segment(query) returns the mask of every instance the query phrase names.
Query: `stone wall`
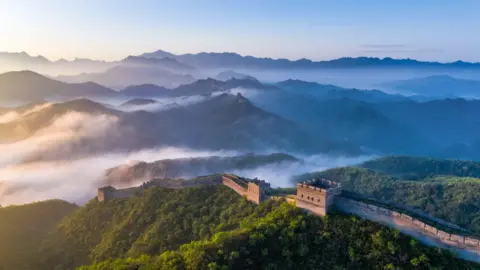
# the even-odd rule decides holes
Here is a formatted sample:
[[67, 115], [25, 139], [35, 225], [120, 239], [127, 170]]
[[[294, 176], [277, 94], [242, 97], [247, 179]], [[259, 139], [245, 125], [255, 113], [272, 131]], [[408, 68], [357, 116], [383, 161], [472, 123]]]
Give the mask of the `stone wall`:
[[297, 197], [295, 203], [296, 207], [300, 208], [317, 215], [324, 216], [327, 214], [326, 208], [324, 206], [320, 206], [307, 201], [301, 200]]
[[138, 188], [116, 189], [116, 188], [109, 186], [107, 187], [99, 188], [97, 197], [98, 201], [106, 201], [111, 199], [120, 198], [128, 198], [132, 196], [139, 188]]
[[432, 225], [427, 224], [415, 218], [403, 213], [401, 213], [366, 203], [343, 197], [336, 197], [335, 202], [338, 209], [342, 211], [358, 215], [368, 219], [380, 222], [391, 226], [397, 228], [402, 231], [413, 236], [418, 239], [422, 239], [422, 237], [426, 237], [432, 241], [445, 247], [451, 247], [469, 251], [480, 255], [480, 244], [478, 239], [471, 237], [455, 234], [451, 234], [441, 230]]
[[[223, 175], [222, 178], [222, 184], [230, 188], [240, 195], [243, 196], [247, 196], [248, 190], [240, 185], [236, 182], [233, 179], [234, 176], [228, 175]], [[245, 184], [247, 184], [246, 182]]]
[[[427, 213], [418, 209], [413, 208], [406, 205], [394, 203], [395, 202], [389, 202], [376, 199], [374, 200], [385, 205], [389, 205], [393, 207], [399, 208], [414, 214], [414, 215], [426, 220], [432, 221], [432, 222], [452, 229], [461, 231], [468, 232], [467, 230], [457, 225], [435, 217], [430, 215]], [[348, 191], [342, 190], [342, 197], [345, 197], [359, 201], [360, 200], [371, 200], [371, 197], [365, 196], [357, 193], [353, 193]]]
[[296, 206], [314, 213], [323, 216], [327, 214], [329, 209], [335, 202], [335, 197], [341, 194], [341, 185], [335, 182], [329, 180], [323, 179], [313, 179], [315, 180], [307, 181], [304, 183], [298, 183], [297, 185]]
[[326, 201], [327, 197], [326, 190], [321, 188], [311, 186], [302, 184], [297, 184], [297, 200], [303, 202], [308, 203], [317, 207], [321, 207], [325, 208], [327, 203]]
[[247, 199], [257, 204], [258, 204], [262, 201], [263, 197], [262, 191], [259, 185], [258, 185], [254, 183], [248, 183], [247, 192]]
[[[370, 220], [382, 223], [395, 228], [420, 240], [428, 244], [434, 243], [438, 246], [468, 253], [466, 256], [475, 256], [475, 258], [480, 258], [480, 242], [477, 238], [446, 232], [430, 224], [427, 224], [422, 221], [407, 214], [384, 208], [377, 205], [366, 203], [348, 195], [339, 195], [342, 191], [340, 186], [325, 189], [302, 184], [297, 184], [297, 195], [290, 195], [286, 197], [288, 202], [317, 215], [324, 216], [327, 214], [329, 206], [333, 204], [341, 211], [354, 214]], [[213, 179], [197, 180], [181, 180], [171, 179], [153, 180], [144, 184], [139, 187], [124, 189], [116, 189], [110, 186], [98, 189], [98, 201], [104, 201], [115, 198], [127, 198], [132, 196], [136, 192], [141, 191], [151, 186], [157, 186], [176, 189], [199, 186], [223, 184], [242, 196], [246, 197], [248, 200], [258, 204], [264, 200], [268, 199], [265, 193], [265, 189], [261, 183], [249, 182], [243, 180], [234, 175], [226, 174]], [[443, 227], [451, 228], [455, 226], [445, 221], [435, 224], [448, 225]], [[435, 222], [438, 218], [426, 219], [422, 216], [419, 217], [430, 223]], [[271, 197], [274, 199], [278, 199], [282, 197]]]
[[[240, 195], [246, 197], [250, 201], [258, 204], [269, 198], [265, 193], [264, 188], [259, 184], [252, 182], [247, 182], [242, 180], [234, 175], [226, 174], [222, 176], [222, 184], [230, 188]], [[239, 184], [239, 182], [244, 182], [245, 187]]]
[[[193, 179], [189, 180], [173, 179], [165, 179], [153, 180], [145, 183], [138, 187], [123, 189], [117, 189], [111, 186], [99, 188], [97, 197], [98, 201], [105, 201], [110, 199], [131, 197], [136, 192], [141, 192], [146, 188], [154, 186], [157, 187], [161, 187], [173, 189], [181, 189], [191, 187], [222, 184], [230, 188], [240, 195], [257, 204], [269, 198], [265, 193], [265, 190], [262, 186], [262, 183], [258, 184], [253, 182], [247, 182], [233, 175], [226, 174], [220, 177], [211, 179]], [[244, 186], [240, 185], [239, 182], [244, 182]], [[268, 186], [264, 182], [263, 186]]]

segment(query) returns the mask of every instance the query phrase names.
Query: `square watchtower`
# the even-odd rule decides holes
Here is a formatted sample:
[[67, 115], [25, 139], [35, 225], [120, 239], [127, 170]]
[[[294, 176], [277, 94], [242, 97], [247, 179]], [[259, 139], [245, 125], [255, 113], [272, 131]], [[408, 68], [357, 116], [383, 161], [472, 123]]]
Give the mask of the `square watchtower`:
[[116, 189], [114, 187], [110, 186], [108, 186], [104, 187], [98, 188], [97, 199], [101, 202], [109, 200], [114, 198], [115, 196]]
[[324, 179], [314, 179], [302, 183], [298, 183], [297, 187], [296, 206], [314, 213], [318, 215], [325, 216], [328, 212], [329, 208], [334, 204], [334, 200], [335, 196], [340, 195], [341, 191], [341, 184], [336, 182]]

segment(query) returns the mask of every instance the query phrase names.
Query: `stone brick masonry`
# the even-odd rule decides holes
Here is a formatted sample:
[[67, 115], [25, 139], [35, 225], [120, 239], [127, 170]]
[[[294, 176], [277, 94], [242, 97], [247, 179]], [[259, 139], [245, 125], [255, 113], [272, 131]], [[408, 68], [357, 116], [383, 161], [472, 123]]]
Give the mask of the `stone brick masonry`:
[[143, 191], [146, 187], [155, 186], [176, 189], [191, 187], [222, 184], [230, 188], [241, 196], [245, 196], [248, 200], [257, 204], [269, 198], [265, 193], [265, 188], [271, 187], [268, 183], [261, 181], [252, 182], [247, 180], [242, 179], [234, 175], [226, 174], [212, 180], [205, 180], [201, 181], [193, 180], [164, 179], [158, 180], [153, 180], [141, 186], [124, 189], [117, 189], [111, 186], [99, 188], [97, 196], [98, 201], [105, 201], [118, 198], [127, 198], [133, 196], [134, 193]]

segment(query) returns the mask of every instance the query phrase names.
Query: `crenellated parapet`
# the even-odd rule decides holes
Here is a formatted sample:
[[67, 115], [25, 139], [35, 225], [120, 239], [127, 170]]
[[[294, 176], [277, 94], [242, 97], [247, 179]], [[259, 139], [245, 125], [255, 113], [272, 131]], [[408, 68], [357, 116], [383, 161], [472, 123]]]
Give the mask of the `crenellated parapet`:
[[270, 184], [264, 181], [258, 180], [247, 180], [234, 175], [228, 174], [222, 176], [222, 184], [229, 187], [240, 195], [246, 197], [250, 201], [258, 204], [267, 199], [269, 199], [265, 191], [270, 188]]
[[[337, 198], [336, 203], [337, 208], [343, 212], [354, 214], [368, 219], [382, 223], [400, 230], [420, 240], [427, 238], [431, 241], [450, 247], [456, 248], [462, 250], [467, 250], [474, 253], [480, 253], [480, 244], [478, 238], [445, 231], [454, 229], [442, 227], [435, 223], [438, 219], [430, 219], [420, 220], [419, 217], [413, 216], [372, 204], [359, 201], [354, 199], [341, 196]], [[428, 221], [429, 224], [424, 223]]]
[[327, 214], [329, 209], [334, 203], [335, 197], [341, 194], [342, 189], [341, 184], [336, 182], [325, 179], [314, 179], [297, 184], [296, 206], [314, 213], [323, 216]]

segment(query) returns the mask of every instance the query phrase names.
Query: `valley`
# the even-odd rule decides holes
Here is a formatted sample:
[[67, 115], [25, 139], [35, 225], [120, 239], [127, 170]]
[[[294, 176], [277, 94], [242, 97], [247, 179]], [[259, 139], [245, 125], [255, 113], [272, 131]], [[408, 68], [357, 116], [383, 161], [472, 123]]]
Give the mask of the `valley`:
[[118, 60], [51, 60], [22, 53], [0, 53], [0, 109], [0, 269], [297, 269], [478, 269], [480, 229], [480, 137], [479, 64], [475, 62], [431, 62], [418, 60], [369, 57], [346, 57], [330, 60], [292, 60], [256, 57], [234, 53], [173, 53], [160, 50], [123, 57]]

